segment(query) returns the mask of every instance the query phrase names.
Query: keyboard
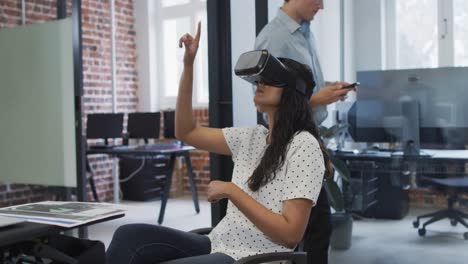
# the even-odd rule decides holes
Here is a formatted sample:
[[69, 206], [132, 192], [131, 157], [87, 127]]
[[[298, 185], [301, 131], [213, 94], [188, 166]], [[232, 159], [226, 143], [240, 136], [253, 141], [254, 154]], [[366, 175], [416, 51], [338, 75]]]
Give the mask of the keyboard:
[[149, 144], [138, 146], [134, 149], [141, 150], [160, 150], [175, 149], [179, 149], [183, 146], [178, 142], [159, 142], [161, 143]]
[[110, 145], [92, 145], [94, 146], [89, 146], [89, 149], [111, 149], [116, 147], [118, 146]]

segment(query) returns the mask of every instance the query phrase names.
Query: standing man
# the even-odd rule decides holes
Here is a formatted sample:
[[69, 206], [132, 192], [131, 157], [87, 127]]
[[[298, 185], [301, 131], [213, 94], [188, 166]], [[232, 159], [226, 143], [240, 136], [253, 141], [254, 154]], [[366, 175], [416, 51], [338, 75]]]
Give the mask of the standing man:
[[[313, 109], [315, 122], [319, 125], [326, 119], [327, 115], [326, 106], [339, 100], [343, 100], [348, 92], [353, 89], [342, 89], [348, 83], [342, 82], [336, 82], [332, 83], [326, 82], [325, 83], [317, 52], [315, 38], [313, 34], [310, 30], [310, 22], [319, 11], [324, 8], [323, 4], [323, 0], [286, 0], [278, 11], [277, 16], [265, 26], [256, 38], [255, 49], [267, 49], [270, 53], [276, 57], [283, 57], [293, 59], [309, 66], [312, 70], [316, 84], [310, 103]], [[304, 245], [304, 250], [308, 251], [308, 263], [328, 264], [328, 250], [330, 242], [331, 231], [330, 212], [330, 207], [325, 189], [322, 187], [316, 206], [312, 210], [310, 218], [310, 224], [305, 234], [308, 243]]]

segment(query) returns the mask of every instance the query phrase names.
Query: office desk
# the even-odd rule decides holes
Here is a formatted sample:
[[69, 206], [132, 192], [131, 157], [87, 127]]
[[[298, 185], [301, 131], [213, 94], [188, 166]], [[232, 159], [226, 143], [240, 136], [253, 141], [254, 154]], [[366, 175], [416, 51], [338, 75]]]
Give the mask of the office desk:
[[363, 201], [371, 203], [373, 198], [377, 202], [373, 207], [366, 211], [367, 216], [380, 218], [399, 219], [406, 215], [409, 205], [409, 197], [405, 190], [411, 187], [415, 188], [419, 186], [418, 176], [432, 177], [437, 178], [444, 178], [448, 176], [462, 177], [467, 175], [465, 165], [468, 161], [468, 150], [440, 150], [422, 149], [420, 156], [404, 156], [401, 152], [379, 151], [373, 151], [357, 153], [350, 151], [336, 151], [334, 156], [348, 164], [352, 176], [357, 176], [362, 178], [365, 185], [365, 179], [377, 179], [372, 187], [377, 187], [377, 192], [371, 197], [366, 197], [365, 194], [360, 194]]
[[381, 151], [357, 153], [349, 152], [336, 151], [335, 156], [349, 163], [353, 161], [373, 161], [376, 163], [374, 167], [375, 171], [384, 172], [401, 173], [405, 174], [414, 173], [427, 176], [442, 177], [449, 175], [456, 176], [465, 175], [465, 165], [468, 161], [468, 150], [443, 150], [421, 149], [421, 155], [411, 156], [406, 156], [399, 152]]
[[426, 149], [422, 149], [419, 155], [412, 156], [412, 155], [406, 156], [400, 151], [394, 151], [396, 152], [388, 151], [368, 151], [358, 152], [354, 153], [353, 151], [337, 151], [333, 152], [340, 157], [353, 158], [365, 158], [386, 159], [395, 158], [393, 159], [421, 160], [428, 159], [447, 160], [464, 161], [468, 161], [468, 150], [442, 150]]
[[[172, 146], [167, 148], [158, 146], [158, 143], [153, 145], [133, 146], [117, 146], [109, 148], [89, 148], [86, 152], [87, 155], [98, 154], [107, 154], [118, 158], [121, 157], [145, 157], [150, 158], [160, 155], [170, 155], [170, 166], [173, 169], [176, 157], [183, 157], [186, 164], [192, 197], [196, 212], [199, 213], [200, 211], [198, 199], [198, 196], [194, 179], [193, 170], [190, 158], [189, 151], [196, 149], [191, 146]], [[157, 223], [162, 224], [164, 218], [165, 210], [172, 182], [172, 169], [168, 176], [168, 178], [164, 187], [163, 191], [161, 207]], [[120, 182], [114, 182], [114, 188], [118, 188]]]

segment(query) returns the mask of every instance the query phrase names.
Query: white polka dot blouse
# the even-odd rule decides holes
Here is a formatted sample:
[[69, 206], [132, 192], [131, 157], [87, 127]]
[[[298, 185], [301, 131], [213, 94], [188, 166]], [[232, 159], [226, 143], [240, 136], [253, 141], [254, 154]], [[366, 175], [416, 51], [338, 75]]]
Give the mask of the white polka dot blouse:
[[[267, 147], [266, 138], [268, 131], [265, 127], [259, 125], [252, 128], [226, 128], [222, 131], [232, 153], [234, 167], [232, 181], [257, 201], [272, 211], [280, 214], [282, 210], [282, 202], [289, 199], [300, 198], [310, 199], [315, 203], [321, 190], [325, 168], [322, 154], [317, 139], [307, 131], [299, 132], [292, 138], [287, 151], [285, 163], [276, 174], [276, 178], [255, 192], [251, 191], [247, 185], [247, 181], [259, 163]], [[230, 202], [228, 202], [227, 214], [209, 235], [212, 246], [212, 253], [217, 252], [224, 253], [236, 259], [252, 255], [264, 253], [292, 251], [287, 248], [272, 241], [264, 234]]]

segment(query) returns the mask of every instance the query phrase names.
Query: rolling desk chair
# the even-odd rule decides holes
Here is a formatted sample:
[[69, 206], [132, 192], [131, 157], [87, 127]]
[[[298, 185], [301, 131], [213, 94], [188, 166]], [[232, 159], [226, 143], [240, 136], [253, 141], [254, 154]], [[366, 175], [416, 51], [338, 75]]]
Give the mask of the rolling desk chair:
[[[169, 195], [176, 157], [180, 156], [184, 157], [187, 167], [188, 176], [194, 204], [197, 213], [200, 211], [198, 201], [192, 167], [190, 159], [189, 151], [183, 151], [179, 153], [173, 152], [169, 154], [161, 154], [150, 156], [151, 164], [144, 163], [146, 157], [139, 157], [143, 161], [128, 160], [125, 162], [134, 162], [125, 167], [121, 158], [121, 175], [130, 175], [125, 178], [120, 180], [122, 191], [127, 194], [127, 199], [138, 200], [146, 200], [152, 197], [156, 194], [160, 194], [162, 200], [160, 214], [158, 220], [159, 225], [163, 221], [165, 209]], [[127, 137], [125, 143], [130, 139], [144, 139], [145, 143], [148, 143], [148, 139], [159, 139], [160, 125], [160, 113], [131, 113], [128, 117]], [[175, 139], [174, 128], [174, 112], [164, 112], [165, 137], [171, 139]], [[165, 148], [180, 147], [183, 143], [175, 142], [157, 142], [154, 144], [147, 144], [139, 147], [147, 150]], [[136, 175], [136, 173], [139, 163], [141, 169]], [[127, 171], [122, 170], [127, 168]]]
[[149, 143], [149, 139], [159, 140], [160, 126], [160, 119], [161, 117], [159, 112], [154, 113], [128, 113], [128, 119], [127, 132], [124, 139], [125, 139], [124, 144], [128, 146], [128, 139], [143, 139], [146, 145]]
[[[100, 139], [104, 141], [102, 144], [90, 146], [90, 148], [107, 148], [114, 147], [109, 145], [108, 139], [110, 138], [115, 139], [123, 137], [123, 119], [124, 115], [121, 113], [116, 114], [114, 113], [100, 113], [98, 114], [90, 114], [87, 116], [86, 135], [86, 146], [88, 139]], [[86, 157], [86, 168], [90, 175], [88, 179], [92, 192], [95, 201], [99, 202], [99, 199], [95, 185], [94, 177], [94, 173], [90, 164], [88, 157]]]
[[[269, 263], [275, 261], [290, 261], [286, 263], [299, 264], [308, 264], [307, 255], [307, 248], [303, 246], [310, 243], [306, 240], [311, 238], [311, 236], [308, 236], [305, 234], [302, 240], [296, 248], [291, 252], [280, 252], [260, 254], [239, 259], [233, 264], [254, 264]], [[203, 235], [208, 235], [213, 228], [202, 228], [190, 231], [190, 232]], [[311, 220], [309, 217], [309, 221], [308, 225], [311, 225]], [[306, 233], [309, 229], [309, 226], [306, 229]]]
[[[465, 206], [468, 206], [468, 200], [460, 198], [459, 195], [460, 193], [468, 191], [468, 177], [462, 177], [441, 179], [425, 177], [422, 177], [421, 180], [441, 190], [448, 195], [448, 209], [440, 210], [436, 212], [419, 216], [417, 218], [413, 223], [413, 226], [417, 229], [420, 225], [420, 218], [431, 218], [423, 223], [422, 227], [418, 229], [418, 234], [425, 237], [426, 231], [425, 227], [430, 224], [444, 219], [450, 219], [451, 226], [455, 226], [459, 223], [468, 228], [468, 225], [464, 218], [468, 219], [468, 214], [454, 208], [454, 204], [457, 202]], [[464, 238], [468, 241], [468, 232], [464, 232]]]
[[[175, 135], [175, 111], [164, 111], [163, 115], [164, 121], [163, 119], [164, 129], [164, 139], [172, 139], [180, 142], [183, 147], [184, 142], [177, 139]], [[187, 152], [182, 155], [186, 161], [187, 165], [187, 170], [189, 170], [188, 177], [193, 202], [197, 213], [199, 213], [199, 207], [198, 196], [196, 188], [196, 185], [192, 171], [192, 167], [190, 158], [190, 154]]]
[[[150, 162], [146, 163], [147, 157], [142, 156], [138, 157], [133, 156], [126, 158], [121, 158], [119, 162], [120, 166], [120, 187], [122, 191], [124, 199], [129, 200], [145, 201], [162, 195], [165, 182], [168, 178], [168, 174], [173, 172], [173, 163], [169, 155], [148, 156]], [[145, 145], [138, 147], [149, 148], [154, 145], [148, 144], [150, 139], [159, 140], [160, 128], [160, 120], [161, 116], [159, 112], [155, 113], [129, 113], [127, 131], [124, 138], [124, 145], [128, 145], [130, 140], [144, 140]]]
[[166, 111], [163, 113], [164, 121], [163, 119], [164, 127], [164, 138], [169, 139], [176, 139], [175, 134], [175, 111]]

